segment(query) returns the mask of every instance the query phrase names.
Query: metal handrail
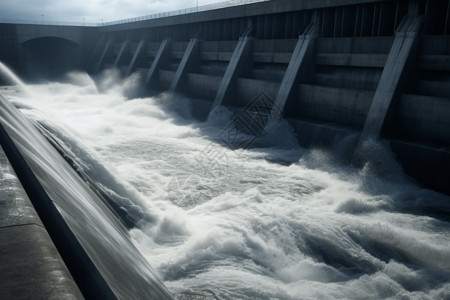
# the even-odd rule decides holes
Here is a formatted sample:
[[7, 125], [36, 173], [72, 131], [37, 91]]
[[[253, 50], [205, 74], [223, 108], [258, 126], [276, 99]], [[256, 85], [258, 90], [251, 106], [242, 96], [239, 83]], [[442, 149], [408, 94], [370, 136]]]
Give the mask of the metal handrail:
[[189, 8], [178, 10], [160, 13], [133, 18], [126, 19], [103, 23], [103, 26], [115, 25], [120, 24], [140, 21], [161, 18], [198, 12], [219, 9], [229, 7], [237, 6], [254, 3], [271, 1], [269, 0], [231, 0], [229, 1], [221, 2], [213, 4], [204, 5], [196, 7]]
[[70, 26], [77, 26], [96, 27], [101, 26], [101, 23], [85, 22], [78, 22], [58, 21], [36, 20], [14, 19], [0, 19], [0, 23], [16, 24], [35, 25], [49, 25]]
[[254, 3], [272, 1], [270, 0], [232, 0], [228, 1], [205, 5], [195, 7], [172, 11], [153, 14], [139, 17], [107, 22], [96, 23], [88, 22], [70, 22], [58, 21], [36, 20], [10, 19], [0, 19], [0, 23], [26, 24], [35, 25], [50, 25], [73, 26], [81, 26], [96, 27], [107, 26], [140, 21], [161, 18], [193, 13], [218, 9], [237, 6]]

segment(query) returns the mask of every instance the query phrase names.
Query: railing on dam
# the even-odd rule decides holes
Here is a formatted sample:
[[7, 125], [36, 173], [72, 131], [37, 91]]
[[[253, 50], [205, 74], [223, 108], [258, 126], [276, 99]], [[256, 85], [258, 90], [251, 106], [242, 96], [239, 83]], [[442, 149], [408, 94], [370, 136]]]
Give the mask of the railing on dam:
[[271, 0], [233, 0], [206, 5], [189, 8], [167, 12], [157, 13], [155, 14], [138, 17], [103, 23], [103, 25], [114, 25], [119, 24], [139, 21], [160, 18], [186, 14], [204, 11], [206, 11], [224, 8], [242, 5], [254, 3], [270, 1]]
[[102, 25], [101, 23], [85, 22], [79, 22], [57, 21], [51, 21], [43, 19], [39, 20], [35, 19], [36, 20], [15, 19], [5, 19], [1, 18], [0, 23], [10, 24], [14, 24], [35, 25], [41, 25], [62, 26], [82, 26], [97, 27]]
[[205, 11], [237, 6], [261, 2], [266, 2], [272, 0], [231, 0], [217, 3], [199, 6], [166, 12], [157, 13], [149, 15], [139, 17], [131, 18], [108, 22], [102, 22], [98, 23], [90, 22], [77, 22], [55, 21], [50, 21], [42, 19], [40, 20], [8, 19], [0, 19], [0, 23], [20, 24], [39, 25], [49, 25], [72, 26], [85, 26], [96, 27], [113, 25], [133, 22], [154, 19], [174, 16]]

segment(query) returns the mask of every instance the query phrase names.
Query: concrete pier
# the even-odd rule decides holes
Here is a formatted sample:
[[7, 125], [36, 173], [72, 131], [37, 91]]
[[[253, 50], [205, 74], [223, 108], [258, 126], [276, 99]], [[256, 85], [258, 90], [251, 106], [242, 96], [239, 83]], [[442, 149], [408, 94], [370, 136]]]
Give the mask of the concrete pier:
[[114, 62], [114, 67], [117, 68], [118, 68], [121, 63], [122, 59], [123, 59], [124, 53], [126, 49], [128, 46], [128, 40], [124, 41], [116, 58]]
[[184, 87], [185, 79], [187, 73], [194, 65], [198, 60], [199, 53], [198, 52], [198, 48], [199, 40], [194, 38], [195, 39], [191, 39], [187, 47], [179, 65], [169, 89], [169, 91], [173, 92], [177, 92], [180, 88]]
[[407, 81], [407, 72], [411, 70], [414, 61], [417, 60], [418, 50], [418, 33], [421, 27], [423, 21], [423, 17], [417, 17], [406, 16], [397, 33], [391, 50], [382, 74], [369, 112], [362, 132], [362, 139], [372, 136], [378, 138], [385, 124], [387, 118], [392, 117], [392, 110], [394, 98], [397, 96], [402, 84], [404, 85]]
[[170, 53], [170, 48], [171, 40], [169, 39], [165, 39], [161, 44], [161, 45], [151, 66], [147, 74], [145, 81], [145, 86], [147, 86], [151, 87], [154, 80], [162, 66], [167, 64], [167, 59], [168, 61]]
[[111, 46], [112, 42], [112, 40], [108, 40], [103, 50], [99, 60], [95, 68], [94, 74], [95, 73], [97, 73], [102, 69], [103, 65], [104, 62], [107, 56]]
[[296, 83], [298, 84], [297, 78], [299, 77], [299, 73], [303, 72], [304, 76], [311, 73], [311, 66], [314, 60], [314, 43], [318, 33], [318, 23], [311, 23], [306, 30], [304, 35], [300, 36], [295, 49], [292, 55], [288, 66], [280, 86], [274, 103], [274, 107], [271, 111], [270, 120], [275, 121], [279, 119], [281, 114], [284, 110], [284, 108], [294, 89]]
[[234, 51], [224, 75], [221, 83], [218, 89], [217, 94], [214, 100], [213, 104], [213, 108], [222, 105], [225, 99], [230, 98], [230, 93], [233, 88], [235, 89], [236, 82], [238, 76], [242, 76], [246, 67], [249, 69], [250, 65], [248, 64], [251, 52], [251, 38], [247, 37], [241, 37]]
[[[136, 67], [148, 69], [146, 84], [154, 91], [178, 91], [198, 100], [200, 104], [193, 109], [193, 114], [222, 105], [245, 109], [263, 93], [273, 104], [269, 121], [283, 116], [294, 126], [303, 146], [328, 145], [340, 140], [343, 132], [361, 134], [361, 141], [368, 136], [401, 142], [403, 146], [392, 149], [410, 176], [420, 179], [425, 186], [448, 193], [448, 188], [432, 179], [424, 180], [418, 169], [409, 166], [422, 158], [406, 155], [406, 148], [423, 147], [440, 155], [441, 149], [450, 147], [450, 125], [441, 112], [449, 112], [450, 91], [447, 87], [450, 83], [450, 0], [439, 1], [413, 0], [372, 1], [358, 0], [312, 1], [278, 0], [191, 14], [105, 26], [99, 33], [105, 40], [114, 39], [119, 46], [129, 35], [134, 34], [136, 39], [145, 38], [148, 46], [158, 49], [147, 53], [147, 59], [155, 66], [142, 63]], [[430, 164], [426, 172], [434, 178], [449, 177], [449, 173]], [[197, 50], [193, 51], [193, 36], [201, 40]], [[171, 40], [170, 51], [164, 41], [168, 36]], [[197, 61], [193, 66], [188, 64], [190, 59]], [[420, 111], [426, 108], [429, 117]], [[160, 53], [165, 53], [162, 61]]]
[[136, 65], [145, 47], [145, 41], [143, 40], [141, 40], [138, 45], [133, 56], [127, 69], [126, 74], [128, 76], [133, 72], [136, 67]]

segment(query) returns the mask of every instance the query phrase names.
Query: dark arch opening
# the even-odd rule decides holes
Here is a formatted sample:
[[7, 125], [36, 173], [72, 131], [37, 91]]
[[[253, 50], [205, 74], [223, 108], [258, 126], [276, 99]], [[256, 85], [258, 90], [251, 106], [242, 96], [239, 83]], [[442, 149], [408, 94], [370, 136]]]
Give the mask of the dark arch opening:
[[81, 55], [79, 45], [71, 41], [62, 38], [52, 37], [43, 37], [27, 41], [22, 44], [22, 56], [24, 73], [27, 78], [32, 80], [43, 79], [57, 79], [69, 71], [79, 68], [81, 63]]

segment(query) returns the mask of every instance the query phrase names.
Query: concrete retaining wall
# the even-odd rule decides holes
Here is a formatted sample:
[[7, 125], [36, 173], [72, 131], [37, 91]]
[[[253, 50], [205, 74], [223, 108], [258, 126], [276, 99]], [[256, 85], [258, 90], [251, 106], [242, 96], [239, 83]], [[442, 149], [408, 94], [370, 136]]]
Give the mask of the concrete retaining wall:
[[[142, 72], [146, 84], [151, 90], [163, 91], [172, 89], [211, 104], [220, 104], [243, 108], [262, 93], [283, 107], [276, 107], [280, 114], [301, 124], [312, 123], [349, 128], [353, 131], [373, 134], [378, 137], [417, 143], [438, 149], [450, 146], [449, 123], [446, 118], [450, 96], [450, 0], [437, 1], [415, 0], [309, 0], [305, 1], [279, 0], [189, 14], [105, 26], [97, 28], [57, 27], [0, 24], [0, 56], [16, 69], [26, 70], [22, 40], [35, 40], [47, 35], [82, 44], [83, 61], [88, 63], [91, 72], [98, 72], [106, 68], [117, 67], [126, 75], [135, 71]], [[315, 27], [314, 36], [303, 48], [298, 48], [299, 36], [310, 35], [311, 26]], [[198, 41], [194, 47], [189, 46], [192, 38]], [[167, 39], [167, 47], [160, 48]], [[306, 52], [310, 53], [303, 63]], [[288, 87], [289, 91], [279, 91]]]
[[45, 228], [16, 175], [3, 150], [0, 146], [0, 257], [0, 299], [31, 299], [37, 296], [47, 299], [84, 299], [82, 295]]
[[[173, 41], [169, 57], [166, 63], [159, 65], [159, 71], [150, 85], [152, 89], [167, 90], [174, 80], [178, 66], [186, 52], [189, 38], [200, 36], [198, 56], [198, 63], [186, 69], [187, 75], [185, 83], [178, 91], [210, 103], [220, 100], [220, 104], [243, 108], [253, 101], [261, 93], [273, 100], [279, 96], [282, 83], [291, 82], [292, 90], [282, 102], [281, 114], [290, 119], [298, 133], [303, 145], [326, 144], [324, 140], [335, 136], [339, 138], [343, 132], [359, 132], [368, 126], [368, 122], [377, 128], [376, 135], [383, 138], [421, 145], [439, 152], [439, 148], [450, 146], [450, 125], [447, 121], [450, 100], [450, 28], [444, 24], [450, 16], [446, 0], [439, 4], [421, 0], [397, 1], [302, 1], [280, 0], [240, 7], [187, 15], [108, 26], [100, 29], [105, 38], [121, 45], [125, 35], [135, 40], [146, 39], [153, 50], [147, 53], [147, 62], [153, 61], [160, 35], [169, 36]], [[311, 24], [317, 24], [316, 38], [310, 45], [312, 54], [301, 68], [287, 72], [289, 65], [295, 66], [295, 51], [299, 35], [307, 31]], [[408, 58], [396, 58], [396, 49], [402, 45], [402, 29], [408, 35], [419, 34], [420, 38], [407, 49], [402, 50]], [[375, 98], [381, 99], [389, 81], [392, 89], [383, 114], [372, 115], [379, 108], [373, 107]], [[244, 34], [253, 37], [247, 46], [250, 52], [238, 52]], [[444, 191], [446, 187], [433, 184], [429, 181], [422, 181], [428, 186]], [[411, 176], [419, 177], [418, 170], [404, 166]], [[405, 155], [405, 146], [395, 148], [399, 156]], [[413, 159], [398, 159], [405, 164], [414, 163]], [[393, 70], [398, 70], [395, 80], [389, 77]], [[403, 61], [405, 65], [395, 67], [395, 61]], [[222, 86], [223, 82], [227, 83], [225, 93]], [[315, 127], [313, 136], [308, 132]], [[111, 54], [110, 61], [118, 54]], [[287, 81], [286, 76], [294, 77]], [[242, 32], [236, 36], [237, 29]]]

